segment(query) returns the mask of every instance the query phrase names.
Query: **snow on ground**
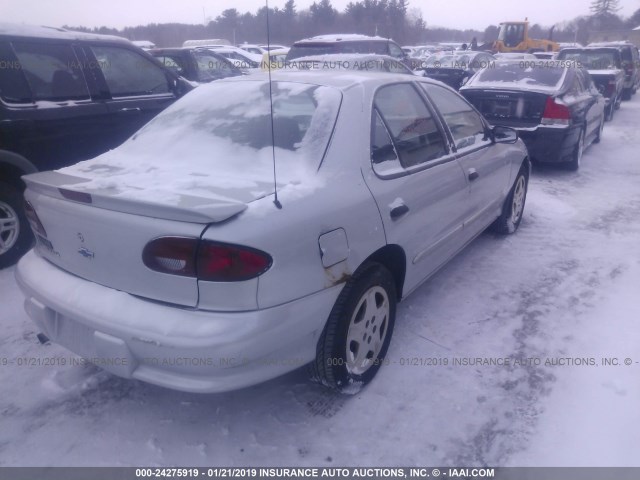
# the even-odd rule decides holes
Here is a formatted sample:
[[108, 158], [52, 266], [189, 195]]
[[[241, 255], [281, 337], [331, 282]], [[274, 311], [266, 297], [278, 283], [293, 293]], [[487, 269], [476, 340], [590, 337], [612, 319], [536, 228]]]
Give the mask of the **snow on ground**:
[[[639, 466], [640, 328], [640, 167], [638, 160], [640, 95], [623, 104], [614, 121], [606, 125], [602, 143], [587, 149], [581, 171], [574, 173], [554, 168], [536, 168], [532, 177], [525, 217], [518, 233], [508, 238], [485, 234], [400, 305], [388, 366], [383, 367], [372, 384], [354, 396], [344, 397], [309, 383], [300, 371], [252, 388], [226, 394], [200, 395], [176, 392], [112, 376], [92, 366], [68, 365], [75, 357], [57, 345], [40, 346], [36, 338], [37, 331], [22, 309], [22, 296], [13, 279], [13, 268], [0, 272], [0, 466], [33, 465], [295, 465], [340, 466], [350, 465]], [[511, 358], [510, 366], [453, 365], [455, 358]], [[40, 366], [19, 366], [19, 358], [36, 358]], [[619, 365], [604, 366], [601, 359], [616, 357]], [[565, 365], [577, 357], [587, 365]], [[415, 359], [424, 364], [431, 360], [435, 365], [408, 365]], [[48, 358], [67, 365], [44, 365]], [[564, 365], [545, 365], [547, 359]]]

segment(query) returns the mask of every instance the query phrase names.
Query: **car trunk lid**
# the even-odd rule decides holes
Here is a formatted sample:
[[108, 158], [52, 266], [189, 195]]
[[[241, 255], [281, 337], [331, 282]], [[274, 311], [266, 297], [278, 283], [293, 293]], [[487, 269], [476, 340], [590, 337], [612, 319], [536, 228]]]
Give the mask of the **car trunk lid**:
[[156, 238], [166, 236], [193, 238], [198, 239], [209, 224], [226, 221], [246, 210], [248, 202], [260, 195], [252, 195], [245, 190], [237, 190], [234, 195], [222, 189], [218, 191], [212, 190], [210, 195], [175, 195], [168, 189], [155, 200], [136, 198], [137, 191], [131, 187], [120, 186], [112, 189], [81, 188], [89, 179], [56, 172], [43, 172], [24, 177], [27, 187], [25, 197], [33, 210], [31, 223], [40, 221], [42, 229], [35, 227], [38, 251], [52, 263], [77, 276], [105, 286], [155, 300], [191, 307], [198, 306], [198, 286], [196, 277], [173, 275], [153, 271], [144, 264], [142, 254], [146, 245]]
[[484, 90], [464, 89], [463, 94], [484, 116], [490, 123], [522, 128], [535, 127], [541, 123], [547, 99], [549, 94], [528, 91], [506, 90]]

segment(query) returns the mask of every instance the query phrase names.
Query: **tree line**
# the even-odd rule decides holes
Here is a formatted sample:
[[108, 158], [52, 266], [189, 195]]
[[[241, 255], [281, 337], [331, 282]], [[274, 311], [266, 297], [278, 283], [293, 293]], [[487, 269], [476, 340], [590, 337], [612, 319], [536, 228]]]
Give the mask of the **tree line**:
[[[321, 34], [342, 33], [357, 33], [391, 38], [403, 45], [418, 45], [441, 41], [468, 42], [475, 37], [481, 42], [489, 42], [497, 39], [498, 25], [490, 25], [483, 30], [445, 28], [428, 25], [438, 23], [438, 18], [424, 19], [419, 8], [409, 8], [409, 0], [362, 0], [350, 2], [343, 11], [338, 11], [329, 0], [317, 0], [307, 9], [298, 10], [294, 0], [287, 0], [282, 8], [261, 7], [255, 13], [247, 12], [242, 13], [234, 8], [227, 9], [214, 19], [210, 19], [204, 24], [155, 23], [119, 29], [100, 27], [91, 29], [75, 26], [64, 26], [69, 29], [122, 36], [134, 40], [150, 40], [160, 47], [181, 46], [184, 41], [190, 39], [224, 38], [233, 43], [267, 43], [267, 18], [270, 26], [270, 38], [272, 43], [289, 45], [297, 40]], [[553, 40], [587, 42], [590, 31], [634, 28], [640, 24], [640, 8], [626, 20], [619, 15], [619, 0], [593, 0], [588, 14], [560, 24], [553, 33]], [[533, 23], [530, 27], [530, 35], [534, 38], [548, 38], [550, 28]]]

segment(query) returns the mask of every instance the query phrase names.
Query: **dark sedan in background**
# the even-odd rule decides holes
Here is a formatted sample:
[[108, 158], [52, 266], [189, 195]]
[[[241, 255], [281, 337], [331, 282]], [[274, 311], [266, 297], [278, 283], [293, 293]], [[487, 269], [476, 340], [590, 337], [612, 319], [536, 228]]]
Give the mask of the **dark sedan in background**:
[[582, 48], [572, 48], [564, 49], [559, 53], [557, 58], [559, 62], [566, 61], [572, 61], [577, 63], [588, 71], [595, 85], [605, 98], [606, 106], [606, 120], [612, 120], [614, 115], [615, 110], [619, 108], [623, 97], [624, 83], [625, 79], [622, 64], [622, 60], [620, 51], [613, 47], [584, 47]]
[[148, 50], [150, 54], [160, 60], [166, 68], [191, 81], [202, 83], [207, 83], [214, 80], [230, 77], [243, 75], [243, 71], [236, 67], [230, 60], [219, 54], [204, 48], [169, 48]]
[[431, 57], [424, 62], [424, 76], [438, 80], [448, 85], [457, 90], [471, 77], [477, 72], [482, 69], [492, 66], [496, 59], [491, 54], [484, 52], [462, 51], [448, 55]]
[[558, 62], [516, 62], [502, 62], [479, 72], [460, 91], [485, 117], [492, 124], [516, 128], [526, 145], [533, 160], [540, 162], [563, 163], [575, 171], [579, 168], [583, 151], [590, 143], [599, 143], [605, 119], [605, 100], [596, 87], [585, 69], [564, 65]]

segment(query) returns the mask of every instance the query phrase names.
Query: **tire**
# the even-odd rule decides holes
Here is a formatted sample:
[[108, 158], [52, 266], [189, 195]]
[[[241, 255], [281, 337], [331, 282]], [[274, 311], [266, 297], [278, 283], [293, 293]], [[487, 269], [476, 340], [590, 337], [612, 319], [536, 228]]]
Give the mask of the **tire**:
[[505, 235], [514, 233], [518, 228], [522, 219], [528, 187], [529, 174], [529, 170], [526, 163], [524, 163], [518, 173], [511, 189], [504, 202], [501, 215], [494, 221], [490, 228], [494, 232]]
[[622, 100], [626, 101], [631, 99], [632, 95], [632, 89], [630, 88], [624, 88], [622, 94]]
[[373, 379], [383, 362], [389, 345], [394, 327], [397, 301], [395, 283], [391, 274], [381, 263], [365, 262], [346, 284], [339, 296], [330, 314], [325, 327], [317, 345], [316, 359], [310, 366], [310, 373], [313, 380], [346, 394], [353, 394]]
[[599, 127], [597, 136], [596, 137], [593, 141], [593, 143], [597, 144], [600, 143], [601, 140], [604, 127], [605, 119], [605, 114], [603, 114]]
[[581, 130], [579, 138], [576, 144], [572, 158], [570, 162], [568, 162], [567, 166], [569, 170], [576, 171], [580, 168], [582, 158], [584, 150], [584, 130]]
[[605, 120], [608, 121], [612, 121], [614, 117], [615, 110], [614, 106], [614, 102], [612, 102], [605, 110]]
[[31, 247], [33, 240], [33, 235], [24, 212], [23, 206], [24, 202], [21, 192], [11, 185], [0, 181], [0, 269], [10, 266], [16, 263], [23, 254]]

